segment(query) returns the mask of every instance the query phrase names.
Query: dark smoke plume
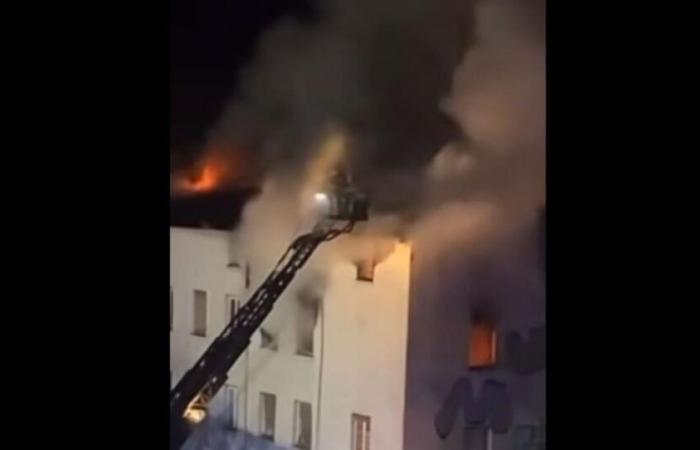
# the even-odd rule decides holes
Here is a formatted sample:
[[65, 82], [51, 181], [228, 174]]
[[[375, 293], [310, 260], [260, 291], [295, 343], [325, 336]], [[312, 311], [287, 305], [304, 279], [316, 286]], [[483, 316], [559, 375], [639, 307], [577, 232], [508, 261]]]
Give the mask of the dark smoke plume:
[[[211, 134], [211, 140], [230, 148], [244, 148], [256, 156], [264, 174], [277, 173], [294, 174], [311, 156], [316, 142], [329, 126], [341, 126], [346, 132], [348, 140], [348, 160], [357, 181], [370, 191], [375, 207], [402, 209], [417, 192], [419, 185], [411, 181], [445, 143], [461, 136], [460, 128], [439, 107], [439, 101], [449, 93], [454, 70], [473, 39], [474, 22], [473, 5], [467, 0], [317, 0], [318, 17], [312, 24], [286, 18], [262, 35], [256, 59], [243, 73], [237, 95]], [[397, 188], [392, 193], [385, 188], [388, 182]]]
[[369, 194], [373, 207], [371, 224], [358, 230], [403, 237], [430, 245], [437, 251], [481, 247], [531, 220], [544, 203], [545, 101], [543, 0], [316, 0], [317, 16], [311, 23], [286, 18], [262, 35], [256, 57], [240, 78], [239, 91], [211, 133], [207, 147], [245, 153], [249, 156], [232, 160], [254, 160], [262, 194], [245, 208], [240, 230], [261, 236], [245, 238], [255, 255], [273, 261], [303, 223], [300, 204], [319, 183], [319, 174], [341, 159], [350, 165], [356, 182]]

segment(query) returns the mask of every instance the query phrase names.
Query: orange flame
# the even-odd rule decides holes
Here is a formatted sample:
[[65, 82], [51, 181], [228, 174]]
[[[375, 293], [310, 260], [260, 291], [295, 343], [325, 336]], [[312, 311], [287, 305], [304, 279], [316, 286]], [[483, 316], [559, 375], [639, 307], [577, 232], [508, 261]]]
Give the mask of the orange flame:
[[234, 187], [242, 187], [251, 185], [255, 180], [255, 173], [254, 166], [247, 152], [226, 147], [223, 148], [212, 146], [205, 150], [200, 160], [185, 173], [181, 172], [175, 174], [173, 187], [176, 195], [199, 194]]
[[221, 183], [223, 172], [221, 168], [210, 162], [207, 162], [201, 170], [196, 176], [189, 178], [186, 183], [188, 190], [199, 193], [204, 192], [208, 192], [216, 189]]
[[496, 332], [493, 326], [487, 323], [478, 323], [473, 323], [470, 331], [469, 348], [469, 366], [473, 368], [486, 367], [495, 364], [496, 356]]

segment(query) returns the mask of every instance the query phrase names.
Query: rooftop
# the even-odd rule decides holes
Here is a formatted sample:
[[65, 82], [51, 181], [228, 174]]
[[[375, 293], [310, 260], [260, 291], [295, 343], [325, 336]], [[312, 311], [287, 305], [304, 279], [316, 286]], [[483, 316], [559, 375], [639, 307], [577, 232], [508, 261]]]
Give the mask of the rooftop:
[[207, 228], [225, 230], [233, 229], [240, 219], [243, 207], [248, 200], [257, 194], [257, 190], [249, 189], [248, 190], [222, 191], [201, 193], [185, 196], [179, 196], [171, 197], [170, 214], [170, 226], [192, 228]]

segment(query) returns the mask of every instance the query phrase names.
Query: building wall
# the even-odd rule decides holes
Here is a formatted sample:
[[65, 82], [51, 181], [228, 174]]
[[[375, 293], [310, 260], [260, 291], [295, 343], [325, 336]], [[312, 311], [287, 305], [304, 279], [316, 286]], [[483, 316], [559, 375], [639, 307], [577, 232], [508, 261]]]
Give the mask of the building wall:
[[[229, 260], [229, 253], [227, 245], [227, 233], [221, 231], [179, 228], [170, 228], [170, 275], [174, 306], [172, 330], [170, 334], [171, 367], [173, 384], [190, 368], [217, 334], [224, 328], [227, 316], [226, 294], [242, 295], [244, 286], [241, 270], [227, 267]], [[194, 289], [207, 291], [207, 337], [193, 336]]]
[[[527, 425], [542, 426], [546, 416], [545, 395], [546, 368], [527, 375], [514, 373], [511, 369], [504, 337], [513, 330], [524, 336], [530, 329], [545, 325], [544, 273], [538, 263], [539, 251], [537, 240], [528, 235], [519, 237], [507, 250], [490, 258], [488, 270], [477, 270], [475, 261], [466, 256], [431, 258], [429, 249], [416, 248], [411, 290], [406, 391], [407, 405], [404, 425], [406, 450], [449, 449], [483, 450], [464, 446], [464, 417], [459, 416], [451, 433], [443, 440], [437, 435], [435, 419], [457, 380], [467, 378], [473, 387], [475, 396], [479, 397], [485, 381], [492, 380], [504, 383], [510, 396], [513, 414], [513, 424], [507, 434], [494, 434], [490, 450], [510, 450], [514, 448], [513, 433], [517, 427]], [[485, 370], [471, 370], [468, 366], [468, 347], [471, 317], [475, 306], [481, 300], [493, 305], [498, 314], [497, 326], [498, 336], [497, 364], [494, 368]]]
[[[408, 296], [410, 265], [410, 247], [399, 244], [395, 251], [376, 268], [373, 282], [357, 281], [355, 266], [350, 263], [334, 265], [330, 270], [314, 334], [314, 357], [296, 355], [296, 321], [295, 283], [286, 291], [262, 326], [278, 334], [277, 351], [261, 348], [261, 334], [256, 333], [248, 350], [231, 370], [227, 384], [236, 387], [239, 393], [239, 427], [254, 435], [259, 433], [260, 392], [276, 395], [275, 443], [289, 448], [293, 443], [293, 411], [295, 399], [312, 404], [312, 448], [318, 450], [348, 449], [350, 445], [351, 415], [357, 413], [371, 417], [371, 447], [386, 450], [402, 450], [406, 343], [408, 331]], [[171, 334], [171, 366], [175, 383], [225, 326], [227, 318], [226, 294], [234, 294], [244, 301], [256, 285], [245, 288], [245, 263], [238, 261], [242, 267], [227, 267], [231, 258], [231, 234], [226, 232], [171, 228], [171, 282], [174, 294], [174, 325]], [[192, 336], [194, 289], [202, 289], [208, 292], [208, 332], [205, 338]], [[212, 420], [223, 424], [225, 401], [221, 391], [211, 406]]]
[[399, 243], [391, 255], [376, 267], [373, 283], [357, 281], [355, 268], [351, 263], [334, 267], [332, 279], [324, 306], [324, 358], [321, 395], [321, 433], [319, 450], [347, 450], [350, 446], [351, 415], [355, 413], [371, 417], [370, 444], [372, 449], [403, 450], [403, 414], [405, 402], [406, 349], [407, 343], [411, 248], [407, 245]]
[[[312, 404], [312, 420], [316, 410], [314, 399], [315, 388], [317, 381], [315, 358], [296, 354], [295, 300], [290, 291], [280, 297], [271, 313], [261, 326], [272, 331], [277, 335], [277, 350], [262, 348], [261, 333], [256, 333], [250, 345], [247, 358], [240, 362], [244, 382], [242, 386], [244, 394], [247, 398], [246, 405], [246, 422], [243, 427], [254, 434], [260, 433], [260, 392], [276, 395], [275, 442], [281, 445], [291, 447], [293, 443], [293, 413], [295, 399]], [[317, 354], [318, 339], [315, 339], [314, 349]], [[250, 286], [254, 289], [258, 286]]]
[[[245, 289], [245, 263], [237, 261], [236, 267], [229, 267], [232, 253], [230, 247], [231, 233], [223, 231], [179, 228], [171, 228], [171, 242], [170, 269], [174, 300], [173, 327], [171, 334], [171, 367], [174, 384], [192, 366], [213, 340], [224, 328], [228, 318], [227, 294], [235, 295], [243, 305], [256, 286]], [[315, 380], [314, 359], [296, 354], [293, 322], [281, 319], [294, 317], [293, 303], [283, 295], [262, 327], [274, 328], [279, 333], [277, 351], [261, 348], [261, 335], [257, 332], [253, 337], [250, 346], [229, 373], [226, 386], [234, 387], [238, 393], [238, 427], [257, 435], [260, 430], [259, 415], [260, 393], [267, 392], [276, 395], [275, 441], [286, 446], [292, 446], [294, 400], [313, 402]], [[194, 289], [207, 291], [207, 337], [192, 336], [194, 314]], [[226, 422], [228, 406], [222, 389], [210, 406], [210, 419], [223, 427], [229, 427]], [[288, 325], [277, 329], [279, 323]]]

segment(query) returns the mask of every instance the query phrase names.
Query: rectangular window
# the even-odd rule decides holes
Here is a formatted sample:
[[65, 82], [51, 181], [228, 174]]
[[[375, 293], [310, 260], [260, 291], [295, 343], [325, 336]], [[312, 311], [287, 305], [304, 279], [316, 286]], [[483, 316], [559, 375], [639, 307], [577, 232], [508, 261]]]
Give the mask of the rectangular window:
[[352, 418], [351, 450], [370, 450], [370, 417], [352, 413]]
[[311, 293], [301, 293], [297, 298], [297, 313], [296, 354], [304, 356], [314, 356], [314, 332], [316, 324], [320, 299], [315, 295]]
[[300, 449], [307, 450], [311, 450], [312, 422], [312, 411], [310, 403], [299, 401], [295, 401], [294, 406], [294, 447]]
[[362, 281], [373, 282], [374, 276], [375, 263], [372, 258], [368, 258], [363, 260], [356, 263], [357, 270], [357, 274], [356, 279]]
[[250, 265], [251, 264], [247, 263], [245, 265], [245, 287], [247, 290], [250, 286], [251, 282], [251, 270]]
[[271, 331], [262, 327], [260, 328], [261, 340], [261, 348], [270, 349], [268, 350], [277, 351], [278, 349], [277, 335]]
[[227, 294], [226, 297], [227, 316], [229, 323], [238, 311], [240, 307], [240, 302], [235, 296], [231, 294]]
[[267, 439], [274, 441], [275, 427], [276, 403], [276, 397], [272, 394], [261, 392], [260, 395], [260, 410], [259, 412], [260, 436]]
[[464, 450], [491, 450], [490, 439], [490, 430], [485, 427], [474, 427], [468, 426], [464, 428], [463, 441], [463, 446]]
[[470, 368], [482, 368], [491, 367], [496, 364], [497, 333], [493, 324], [487, 321], [479, 320], [472, 320], [469, 332], [469, 356], [468, 360]]
[[207, 296], [205, 291], [199, 290], [194, 290], [194, 299], [193, 330], [192, 334], [196, 336], [205, 337], [207, 329]]
[[516, 427], [512, 435], [513, 441], [513, 446], [514, 450], [543, 450], [546, 448], [545, 427], [543, 426], [525, 425]]
[[226, 423], [229, 428], [233, 430], [237, 430], [239, 425], [239, 392], [238, 388], [234, 386], [228, 385], [225, 390], [226, 396]]

